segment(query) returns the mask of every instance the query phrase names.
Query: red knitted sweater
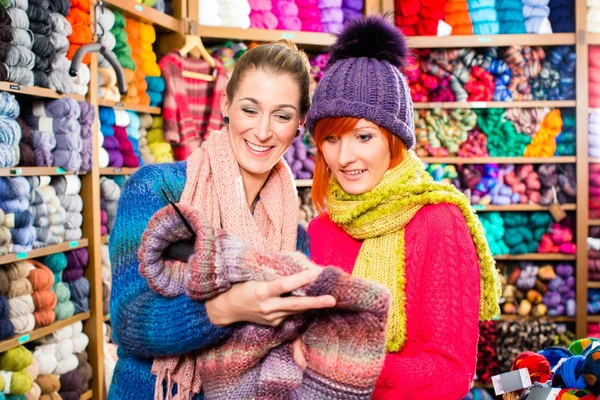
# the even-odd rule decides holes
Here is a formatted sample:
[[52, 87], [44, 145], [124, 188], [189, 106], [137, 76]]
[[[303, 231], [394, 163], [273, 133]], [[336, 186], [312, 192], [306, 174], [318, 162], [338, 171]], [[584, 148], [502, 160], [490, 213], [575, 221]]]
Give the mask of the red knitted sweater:
[[[480, 270], [476, 250], [464, 218], [457, 207], [445, 204], [424, 206], [405, 228], [406, 258], [406, 284], [407, 342], [400, 352], [388, 354], [372, 398], [376, 400], [455, 400], [462, 399], [470, 389], [475, 374], [478, 334], [478, 318], [480, 299]], [[310, 236], [311, 256], [314, 261], [322, 265], [334, 265], [351, 274], [362, 243], [347, 234], [331, 220], [326, 213], [312, 220], [308, 230]]]

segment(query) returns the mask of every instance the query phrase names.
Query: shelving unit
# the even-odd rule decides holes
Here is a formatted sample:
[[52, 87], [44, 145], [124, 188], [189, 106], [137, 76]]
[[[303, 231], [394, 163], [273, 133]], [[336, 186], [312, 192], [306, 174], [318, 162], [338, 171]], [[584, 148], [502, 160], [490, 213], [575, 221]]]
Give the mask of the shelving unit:
[[78, 101], [83, 101], [85, 100], [84, 96], [78, 95], [69, 95], [67, 96], [50, 89], [38, 87], [33, 87], [20, 85], [15, 83], [0, 81], [0, 91], [5, 91], [10, 92], [15, 94], [19, 94], [31, 96], [40, 98], [53, 99], [58, 99], [64, 97], [70, 97]]
[[467, 158], [459, 157], [422, 157], [421, 160], [426, 163], [431, 164], [455, 164], [459, 165], [470, 164], [535, 164], [558, 163], [575, 163], [577, 160], [575, 156], [563, 156], [561, 157], [545, 157], [541, 158], [527, 157], [471, 157]]
[[13, 167], [9, 168], [0, 168], [0, 177], [6, 177], [29, 176], [49, 176], [72, 175], [86, 175], [75, 171], [68, 171], [62, 168], [58, 167]]
[[74, 250], [80, 248], [88, 247], [89, 242], [88, 239], [82, 239], [77, 241], [66, 242], [56, 245], [35, 249], [29, 252], [8, 254], [0, 257], [0, 265], [1, 265], [18, 261], [36, 258], [67, 251]]
[[108, 176], [113, 175], [131, 175], [135, 173], [139, 168], [125, 168], [127, 167], [117, 168], [109, 167], [107, 168], [101, 168], [99, 169], [100, 173], [100, 175]]
[[119, 109], [137, 112], [142, 113], [147, 113], [157, 115], [161, 115], [161, 109], [158, 107], [144, 106], [135, 104], [131, 104], [119, 102], [109, 101], [102, 99], [98, 99], [98, 105], [101, 106], [110, 107], [115, 109]]
[[417, 102], [413, 103], [413, 109], [429, 109], [442, 108], [446, 109], [463, 108], [475, 109], [496, 108], [559, 108], [576, 107], [576, 101], [524, 101], [504, 102], [500, 101], [482, 102]]

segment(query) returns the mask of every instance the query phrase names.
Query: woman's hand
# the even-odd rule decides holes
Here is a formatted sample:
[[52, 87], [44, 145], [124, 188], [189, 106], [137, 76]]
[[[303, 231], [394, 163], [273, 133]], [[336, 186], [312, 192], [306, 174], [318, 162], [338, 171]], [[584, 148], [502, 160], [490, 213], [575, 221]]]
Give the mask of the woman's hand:
[[277, 326], [283, 322], [286, 317], [309, 310], [327, 308], [335, 306], [335, 300], [332, 296], [304, 297], [297, 296], [281, 297], [283, 295], [315, 281], [319, 275], [320, 270], [308, 270], [270, 282], [250, 281], [233, 285], [229, 290], [205, 302], [208, 317], [215, 326], [223, 327], [238, 322], [250, 322], [264, 325]]

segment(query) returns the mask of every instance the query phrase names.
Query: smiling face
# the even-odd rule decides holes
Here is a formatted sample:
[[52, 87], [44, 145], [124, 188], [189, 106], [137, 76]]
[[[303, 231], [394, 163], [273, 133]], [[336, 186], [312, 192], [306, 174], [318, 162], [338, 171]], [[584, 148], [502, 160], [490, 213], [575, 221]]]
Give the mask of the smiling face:
[[221, 108], [223, 113], [230, 120], [228, 129], [235, 157], [243, 173], [258, 178], [264, 178], [282, 157], [289, 148], [299, 127], [304, 121], [300, 114], [300, 88], [289, 74], [274, 74], [254, 69], [245, 73], [232, 99], [228, 99], [225, 93], [221, 100]]
[[386, 138], [380, 128], [375, 124], [362, 118], [348, 134], [340, 135], [325, 133], [325, 139], [320, 147], [325, 161], [331, 172], [346, 193], [356, 195], [366, 193], [376, 186], [390, 166], [391, 160], [390, 147]]

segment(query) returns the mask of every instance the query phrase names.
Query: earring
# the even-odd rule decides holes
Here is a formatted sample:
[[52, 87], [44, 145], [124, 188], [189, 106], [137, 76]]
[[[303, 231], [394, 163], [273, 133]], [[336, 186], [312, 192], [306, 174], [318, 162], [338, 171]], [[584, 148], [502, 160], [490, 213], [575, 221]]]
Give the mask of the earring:
[[224, 115], [223, 120], [225, 125], [228, 126], [230, 121], [229, 117], [225, 116]]

